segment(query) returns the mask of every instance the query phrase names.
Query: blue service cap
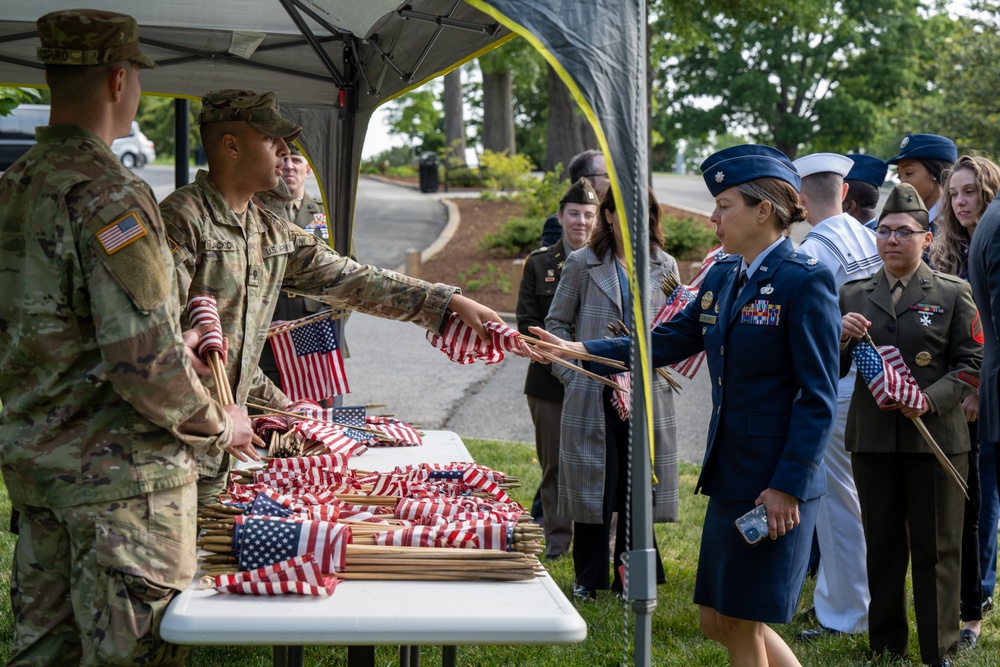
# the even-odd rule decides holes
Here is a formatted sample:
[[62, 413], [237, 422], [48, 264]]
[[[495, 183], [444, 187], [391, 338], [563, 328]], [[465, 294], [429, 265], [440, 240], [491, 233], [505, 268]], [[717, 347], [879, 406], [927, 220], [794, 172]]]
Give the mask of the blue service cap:
[[900, 154], [886, 161], [890, 165], [898, 164], [902, 159], [933, 159], [954, 162], [958, 160], [957, 148], [953, 141], [943, 136], [932, 134], [910, 134], [903, 138], [900, 145]]
[[866, 154], [849, 154], [845, 156], [852, 160], [854, 164], [845, 178], [846, 181], [855, 180], [865, 182], [880, 188], [885, 181], [888, 170], [888, 163], [874, 156]]
[[728, 148], [715, 153], [704, 160], [700, 167], [706, 184], [713, 198], [729, 188], [758, 178], [771, 177], [786, 181], [799, 191], [801, 184], [801, 179], [794, 166], [785, 154], [770, 146], [754, 144], [745, 144]]

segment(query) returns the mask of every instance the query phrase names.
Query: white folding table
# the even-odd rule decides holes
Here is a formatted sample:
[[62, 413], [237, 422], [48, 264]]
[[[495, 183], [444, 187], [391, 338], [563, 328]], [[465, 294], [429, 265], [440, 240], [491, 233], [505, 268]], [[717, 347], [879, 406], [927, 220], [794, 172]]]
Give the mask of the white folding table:
[[[505, 582], [341, 581], [330, 597], [281, 596], [259, 597], [228, 595], [197, 589], [197, 578], [168, 608], [160, 630], [165, 640], [184, 645], [274, 645], [276, 666], [301, 664], [303, 645], [348, 645], [350, 666], [374, 665], [374, 645], [442, 645], [445, 665], [454, 664], [456, 645], [569, 644], [585, 640], [587, 625], [548, 574], [529, 581]], [[395, 465], [473, 461], [460, 438], [450, 431], [427, 431], [421, 447], [374, 448], [350, 461], [351, 468], [366, 470], [391, 470]]]

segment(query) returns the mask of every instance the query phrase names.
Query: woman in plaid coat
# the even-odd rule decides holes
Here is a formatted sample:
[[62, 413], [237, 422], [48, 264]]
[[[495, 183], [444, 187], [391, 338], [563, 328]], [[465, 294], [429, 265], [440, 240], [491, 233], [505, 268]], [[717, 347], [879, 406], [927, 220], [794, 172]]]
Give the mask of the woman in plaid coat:
[[[575, 597], [594, 599], [597, 590], [609, 589], [609, 542], [612, 512], [625, 510], [627, 462], [628, 424], [611, 404], [612, 391], [589, 377], [555, 365], [551, 370], [566, 386], [562, 415], [559, 460], [559, 513], [575, 522], [573, 554], [576, 577]], [[567, 340], [585, 340], [604, 337], [609, 333], [608, 325], [623, 319], [630, 302], [623, 247], [614, 201], [610, 191], [599, 208], [597, 224], [588, 246], [571, 253], [562, 270], [561, 279], [545, 322], [547, 330]], [[654, 471], [658, 482], [654, 487], [654, 522], [676, 521], [678, 513], [678, 487], [676, 421], [672, 391], [663, 377], [653, 375]], [[651, 191], [649, 196], [650, 292], [649, 304], [653, 314], [666, 302], [660, 286], [669, 275], [678, 273], [675, 259], [664, 251], [659, 206]], [[622, 554], [627, 548], [625, 513], [619, 516], [616, 540], [614, 591], [623, 590], [618, 570]], [[662, 566], [657, 558], [658, 582], [662, 582]]]

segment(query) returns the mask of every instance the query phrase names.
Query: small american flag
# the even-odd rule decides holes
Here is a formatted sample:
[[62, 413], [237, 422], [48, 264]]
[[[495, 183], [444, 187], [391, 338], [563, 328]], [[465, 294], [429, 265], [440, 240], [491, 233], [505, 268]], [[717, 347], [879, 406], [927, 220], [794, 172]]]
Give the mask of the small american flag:
[[456, 313], [452, 313], [441, 335], [429, 332], [426, 336], [431, 345], [445, 353], [450, 360], [462, 364], [470, 364], [482, 359], [486, 364], [496, 364], [504, 359], [503, 351], [516, 352], [519, 348], [519, 332], [499, 322], [487, 322], [483, 325], [491, 335], [492, 343], [488, 344], [482, 341], [473, 329], [462, 321]]
[[290, 593], [304, 595], [324, 596], [332, 594], [339, 579], [324, 576], [312, 552], [296, 557], [247, 572], [216, 576], [214, 584], [217, 591], [223, 593], [258, 595], [276, 595]]
[[128, 214], [97, 232], [98, 239], [107, 254], [112, 254], [133, 242], [146, 235], [146, 230], [135, 212]]
[[336, 331], [336, 325], [333, 320], [325, 318], [274, 335], [269, 338], [279, 371], [283, 391], [294, 401], [306, 398], [324, 400], [334, 395], [348, 394], [349, 389]]
[[292, 516], [297, 513], [292, 509], [291, 500], [282, 496], [275, 491], [268, 490], [260, 493], [255, 497], [253, 503], [244, 511], [244, 515], [288, 517]]
[[244, 572], [263, 567], [309, 553], [313, 553], [323, 573], [344, 571], [346, 556], [346, 546], [351, 540], [350, 527], [334, 523], [319, 521], [267, 518], [249, 518], [242, 522], [238, 521], [234, 528], [239, 530], [239, 537], [234, 533], [234, 548], [238, 546], [238, 569]]
[[621, 388], [613, 390], [611, 399], [611, 403], [617, 412], [622, 421], [626, 421], [630, 419], [631, 413], [631, 372], [624, 372], [612, 375], [611, 379]]
[[378, 431], [388, 437], [388, 441], [376, 440], [369, 444], [375, 445], [406, 446], [417, 446], [422, 445], [422, 438], [410, 424], [393, 418], [373, 415], [368, 417], [366, 425], [368, 429]]
[[915, 409], [922, 410], [927, 407], [926, 400], [897, 348], [890, 346], [881, 346], [877, 348], [869, 341], [863, 340], [853, 349], [851, 354], [864, 380], [880, 408], [884, 410], [896, 409], [898, 402]]
[[327, 447], [330, 454], [336, 455], [340, 454], [347, 457], [360, 455], [367, 451], [367, 445], [363, 442], [369, 438], [368, 434], [361, 433], [362, 440], [353, 437], [348, 433], [360, 433], [357, 431], [332, 424], [327, 424], [310, 421], [301, 421], [296, 424], [295, 430], [309, 439], [320, 443]]

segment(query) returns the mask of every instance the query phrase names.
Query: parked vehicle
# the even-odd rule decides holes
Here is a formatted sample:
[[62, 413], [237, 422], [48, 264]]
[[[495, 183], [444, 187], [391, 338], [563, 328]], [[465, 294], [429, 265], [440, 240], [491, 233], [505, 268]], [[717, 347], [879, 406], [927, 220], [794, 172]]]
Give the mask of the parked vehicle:
[[10, 116], [0, 116], [0, 171], [8, 168], [35, 144], [35, 127], [47, 125], [49, 117], [49, 105], [23, 104], [15, 108]]
[[146, 137], [139, 128], [138, 123], [133, 120], [129, 134], [114, 141], [111, 146], [111, 150], [120, 160], [125, 167], [130, 169], [141, 168], [155, 159], [155, 150], [154, 143]]

